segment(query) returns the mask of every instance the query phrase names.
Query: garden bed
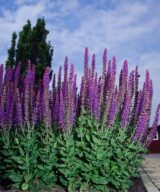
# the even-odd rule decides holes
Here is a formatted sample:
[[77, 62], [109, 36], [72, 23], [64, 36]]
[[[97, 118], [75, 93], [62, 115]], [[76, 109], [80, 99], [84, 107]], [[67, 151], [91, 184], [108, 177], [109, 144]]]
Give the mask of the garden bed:
[[[114, 56], [111, 61], [107, 62], [107, 52], [105, 48], [103, 59], [103, 70], [100, 77], [95, 71], [95, 58], [93, 57], [91, 68], [88, 65], [88, 50], [86, 47], [84, 59], [84, 72], [79, 91], [76, 82], [76, 75], [74, 72], [74, 65], [68, 68], [67, 59], [63, 67], [64, 79], [62, 79], [62, 68], [60, 65], [58, 76], [52, 81], [52, 90], [50, 90], [50, 70], [47, 66], [42, 80], [38, 86], [34, 80], [36, 78], [35, 71], [36, 67], [29, 62], [28, 69], [21, 82], [20, 70], [20, 66], [12, 69], [9, 67], [3, 75], [3, 66], [0, 66], [1, 79], [0, 80], [1, 94], [0, 103], [0, 178], [0, 186], [4, 186], [4, 190], [0, 189], [0, 191], [43, 191], [63, 192], [70, 191], [81, 191], [88, 192], [99, 191], [104, 192], [112, 190], [112, 192], [125, 191], [134, 192], [146, 192], [145, 188], [141, 179], [131, 179], [139, 176], [138, 172], [144, 159], [142, 155], [147, 152], [147, 147], [152, 141], [157, 130], [157, 126], [160, 109], [158, 105], [152, 130], [148, 132], [148, 121], [150, 117], [150, 113], [152, 94], [152, 82], [147, 70], [143, 89], [138, 90], [138, 68], [129, 74], [128, 71], [128, 62], [125, 61], [119, 77], [119, 86], [115, 85], [116, 79], [116, 60]], [[10, 182], [2, 182], [2, 178]], [[61, 189], [56, 189], [57, 186], [61, 186]], [[20, 190], [9, 190], [15, 188]]]
[[[147, 191], [143, 183], [141, 178], [134, 178], [133, 181], [133, 185], [129, 190], [129, 192], [147, 192]], [[0, 187], [0, 192], [22, 192], [19, 190], [5, 190]], [[54, 189], [50, 192], [65, 192], [65, 190], [58, 188], [60, 189]], [[42, 190], [41, 192], [47, 192], [43, 190]]]
[[133, 180], [133, 185], [130, 189], [129, 192], [147, 192], [147, 191], [145, 187], [141, 178], [136, 178], [134, 179]]

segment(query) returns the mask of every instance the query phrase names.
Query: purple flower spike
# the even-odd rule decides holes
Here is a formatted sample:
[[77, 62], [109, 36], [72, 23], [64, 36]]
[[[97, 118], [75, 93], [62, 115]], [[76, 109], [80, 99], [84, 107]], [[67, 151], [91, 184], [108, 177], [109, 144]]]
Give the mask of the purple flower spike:
[[88, 60], [89, 60], [88, 57], [88, 48], [85, 49], [84, 60], [84, 92], [83, 90], [84, 94], [83, 92], [84, 96], [83, 101], [83, 106], [86, 108], [88, 108], [88, 77], [89, 73]]
[[52, 123], [58, 122], [59, 120], [59, 95], [57, 91], [55, 94], [55, 98], [54, 103], [52, 107]]
[[95, 70], [95, 54], [93, 54], [92, 59], [92, 71], [91, 69], [92, 73], [91, 71], [92, 75], [92, 78], [94, 78]]
[[3, 65], [0, 65], [0, 96], [2, 96], [3, 84]]
[[137, 125], [137, 126], [134, 137], [133, 136], [133, 140], [137, 140], [141, 141], [143, 139], [144, 135], [145, 134], [147, 129], [148, 129], [147, 125], [148, 121], [148, 117], [149, 118], [147, 113], [142, 113], [140, 117], [139, 118]]
[[123, 106], [122, 110], [123, 108], [122, 114], [121, 127], [125, 128], [129, 123], [129, 119], [130, 115], [129, 117], [130, 113], [131, 103], [131, 98], [129, 94], [128, 93], [127, 91], [125, 97]]
[[8, 87], [7, 98], [6, 102], [6, 106], [5, 117], [6, 123], [10, 128], [12, 127], [13, 119], [13, 85], [11, 82], [10, 85]]
[[152, 80], [150, 80], [150, 84], [149, 93], [149, 106], [151, 112], [152, 103], [153, 93], [153, 85]]
[[159, 118], [160, 109], [160, 105], [158, 105], [156, 112], [155, 118], [153, 124], [151, 131], [149, 135], [149, 140], [147, 144], [148, 147], [152, 142], [154, 138], [157, 131], [157, 129]]
[[29, 125], [29, 121], [30, 123], [29, 118], [29, 97], [30, 99], [29, 90], [29, 82], [27, 74], [24, 81], [24, 94], [23, 92], [24, 96], [24, 117], [25, 123]]
[[1, 103], [1, 100], [0, 103], [0, 128], [4, 128], [5, 123], [4, 122], [4, 112], [3, 107]]
[[60, 127], [62, 131], [62, 132], [66, 132], [65, 119], [65, 111], [63, 99], [62, 91], [60, 91], [60, 106], [59, 117], [59, 121]]
[[69, 121], [68, 124], [68, 128], [72, 128], [74, 119], [74, 92], [73, 88], [74, 84], [74, 66], [75, 65], [71, 64], [70, 74], [69, 77], [68, 92], [68, 114], [66, 114], [70, 117], [66, 120]]
[[116, 59], [114, 56], [112, 59], [112, 86], [114, 89], [116, 77]]
[[133, 91], [134, 87], [133, 89], [134, 85], [134, 72], [133, 70], [130, 74], [127, 88], [126, 92], [124, 96], [124, 100], [122, 108], [122, 114], [121, 125], [122, 127], [126, 127], [129, 123], [130, 119], [130, 114], [132, 102]]
[[76, 105], [77, 101], [77, 87], [76, 83], [77, 79], [77, 74], [75, 74], [74, 77], [73, 90], [74, 104], [74, 114], [76, 112], [76, 108], [77, 104]]
[[44, 125], [47, 127], [51, 127], [51, 111], [49, 105], [49, 81], [50, 83], [49, 74], [50, 70], [48, 66], [45, 71], [45, 73], [43, 79], [43, 87], [44, 91], [43, 98], [43, 107], [44, 115], [43, 113], [44, 117]]
[[21, 67], [20, 68], [21, 63], [19, 62], [17, 67], [16, 68], [14, 78], [14, 87], [17, 88], [18, 86], [20, 73]]
[[106, 74], [106, 70], [107, 60], [107, 49], [104, 50], [103, 59], [103, 67], [102, 76], [104, 76], [104, 78]]
[[111, 77], [112, 70], [111, 69], [111, 62], [109, 59], [108, 65], [107, 74], [105, 80], [105, 89], [106, 95], [105, 96], [106, 98], [105, 99], [107, 100], [109, 96], [110, 89]]
[[134, 123], [132, 123], [136, 125], [139, 117], [140, 115], [141, 105], [141, 101], [143, 97], [142, 91], [141, 89], [138, 93], [138, 97], [136, 102], [136, 106], [134, 116]]
[[93, 114], [97, 120], [99, 120], [100, 114], [99, 108], [100, 110], [99, 106], [98, 97], [98, 89], [97, 76], [97, 72], [95, 75], [94, 88], [93, 94], [94, 92], [93, 99]]
[[118, 109], [119, 111], [124, 100], [124, 96], [126, 92], [127, 86], [128, 72], [128, 62], [126, 59], [124, 62], [123, 68], [120, 74], [119, 85], [120, 94], [119, 95], [119, 100], [118, 98], [119, 102], [119, 104]]
[[88, 48], [85, 48], [84, 61], [84, 70], [85, 80], [89, 79], [88, 78], [88, 59], [89, 61], [88, 56]]
[[99, 103], [100, 109], [103, 104], [105, 95], [104, 92], [105, 86], [106, 72], [107, 58], [107, 51], [105, 48], [103, 56], [103, 66], [101, 79], [100, 92], [100, 93]]
[[17, 95], [17, 99], [16, 114], [16, 124], [22, 128], [23, 124], [23, 119], [22, 106], [20, 94], [18, 88], [16, 91]]
[[53, 75], [52, 86], [51, 94], [50, 98], [51, 96], [50, 100], [51, 104], [50, 102], [51, 106], [52, 109], [52, 107], [55, 99], [56, 85], [56, 75], [55, 74]]
[[116, 117], [118, 105], [118, 97], [119, 93], [116, 87], [115, 92], [115, 93], [113, 97], [112, 96], [112, 101], [109, 113], [109, 116], [108, 121], [109, 127], [113, 127], [112, 126], [114, 123]]
[[61, 76], [62, 74], [61, 75], [62, 71], [62, 66], [59, 67], [58, 80], [58, 85], [57, 85], [59, 97], [60, 99], [60, 92], [62, 84]]
[[35, 105], [33, 111], [32, 121], [35, 126], [38, 122], [39, 119], [40, 121], [40, 107], [41, 93], [40, 87], [39, 86], [38, 92], [36, 98]]
[[93, 95], [93, 85], [92, 78], [91, 74], [89, 74], [88, 81], [88, 100], [89, 106], [89, 110], [92, 111]]
[[[66, 56], [64, 66], [64, 79], [62, 87], [62, 92], [64, 96], [65, 100], [64, 102], [67, 101], [67, 97], [68, 87], [68, 59]], [[66, 106], [66, 103], [65, 104]]]

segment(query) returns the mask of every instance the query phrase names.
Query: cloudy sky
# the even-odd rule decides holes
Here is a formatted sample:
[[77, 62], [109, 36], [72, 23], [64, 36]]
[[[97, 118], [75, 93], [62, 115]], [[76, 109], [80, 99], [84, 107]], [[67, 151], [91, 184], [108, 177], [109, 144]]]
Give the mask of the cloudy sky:
[[[10, 45], [11, 35], [13, 31], [19, 32], [29, 18], [34, 26], [38, 17], [45, 17], [46, 21], [46, 27], [50, 32], [48, 38], [55, 48], [53, 63], [53, 69], [57, 71], [58, 66], [63, 64], [65, 56], [69, 56], [69, 61], [75, 64], [76, 70], [79, 76], [82, 74], [83, 68], [83, 57], [84, 49], [87, 45], [90, 55], [95, 52], [97, 60], [97, 71], [101, 72], [102, 56], [104, 48], [107, 48], [109, 57], [116, 56], [117, 60], [117, 65], [118, 71], [122, 66], [124, 59], [128, 60], [130, 70], [134, 69], [137, 64], [143, 81], [146, 69], [150, 70], [151, 78], [153, 79], [154, 87], [153, 112], [160, 101], [160, 0], [6, 0], [0, 0], [1, 5], [0, 8], [0, 62], [4, 63], [6, 59], [7, 49]], [[152, 118], [154, 115], [152, 112]]]

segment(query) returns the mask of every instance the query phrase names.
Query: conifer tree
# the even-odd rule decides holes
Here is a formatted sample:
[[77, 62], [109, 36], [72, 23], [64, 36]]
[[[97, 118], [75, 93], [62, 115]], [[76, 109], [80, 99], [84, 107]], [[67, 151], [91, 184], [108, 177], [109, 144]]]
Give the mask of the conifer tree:
[[12, 66], [10, 67], [12, 67], [16, 65], [16, 42], [17, 36], [16, 32], [13, 32], [11, 42], [11, 46], [8, 50], [8, 58], [6, 62], [6, 67]]
[[21, 63], [21, 78], [25, 75], [28, 63], [28, 59], [29, 61], [30, 59], [31, 63], [35, 64], [36, 70], [36, 79], [37, 83], [42, 78], [45, 71], [46, 66], [52, 67], [51, 66], [52, 59], [53, 53], [53, 48], [50, 42], [47, 42], [47, 36], [49, 32], [46, 28], [45, 19], [43, 18], [39, 18], [36, 24], [33, 28], [30, 20], [27, 21], [27, 22], [23, 27], [22, 31], [19, 32], [17, 44], [16, 43], [16, 34], [15, 32], [12, 36], [11, 46], [8, 50], [8, 58], [6, 62], [6, 67], [12, 66], [17, 66], [20, 61]]

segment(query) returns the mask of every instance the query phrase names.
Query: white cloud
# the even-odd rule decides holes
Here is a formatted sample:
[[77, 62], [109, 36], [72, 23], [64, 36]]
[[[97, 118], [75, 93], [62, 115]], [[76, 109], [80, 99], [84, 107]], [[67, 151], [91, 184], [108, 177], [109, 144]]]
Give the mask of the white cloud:
[[53, 25], [53, 36], [51, 36], [57, 48], [61, 54], [65, 54], [73, 56], [76, 52], [82, 52], [85, 46], [89, 46], [90, 50], [95, 52], [99, 54], [102, 50], [106, 47], [111, 50], [117, 52], [124, 49], [126, 52], [130, 52], [132, 50], [126, 50], [126, 48], [135, 46], [138, 47], [139, 40], [143, 44], [143, 37], [145, 37], [156, 30], [157, 30], [160, 23], [159, 17], [150, 18], [145, 20], [144, 18], [150, 14], [150, 8], [149, 4], [140, 3], [128, 3], [124, 2], [126, 3], [121, 4], [112, 10], [104, 10], [96, 9], [94, 6], [90, 5], [87, 6], [75, 11], [76, 16], [80, 18], [80, 25], [74, 30], [70, 30], [70, 28], [59, 28], [58, 25], [54, 28]]

